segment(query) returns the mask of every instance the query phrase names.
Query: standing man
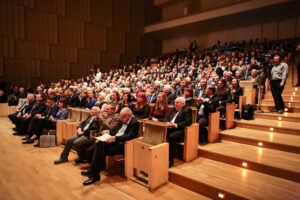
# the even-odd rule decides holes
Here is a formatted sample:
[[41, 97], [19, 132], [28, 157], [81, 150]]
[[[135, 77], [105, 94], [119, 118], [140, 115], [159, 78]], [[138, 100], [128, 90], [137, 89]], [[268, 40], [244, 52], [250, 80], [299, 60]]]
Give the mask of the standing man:
[[280, 58], [277, 54], [275, 57], [274, 55], [274, 65], [271, 70], [271, 81], [270, 85], [272, 94], [275, 104], [275, 108], [273, 111], [273, 112], [277, 112], [281, 114], [283, 113], [284, 107], [284, 102], [282, 98], [282, 94], [286, 81], [288, 74], [288, 66], [286, 63], [280, 62]]

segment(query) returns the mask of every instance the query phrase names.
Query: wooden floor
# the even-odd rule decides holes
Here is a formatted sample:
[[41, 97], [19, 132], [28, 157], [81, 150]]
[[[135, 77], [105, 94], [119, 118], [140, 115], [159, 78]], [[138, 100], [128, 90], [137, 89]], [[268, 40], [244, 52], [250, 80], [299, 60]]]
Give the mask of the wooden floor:
[[12, 126], [6, 117], [0, 117], [0, 133], [1, 137], [0, 144], [1, 159], [0, 170], [0, 199], [10, 200], [19, 199], [25, 200], [46, 199], [51, 199], [55, 200], [60, 199], [110, 199], [108, 200], [117, 199], [121, 200], [130, 199], [185, 199], [189, 200], [196, 199], [204, 200], [208, 198], [179, 186], [172, 183], [169, 183], [159, 188], [153, 192], [149, 192], [145, 187], [131, 181], [127, 181], [120, 175], [107, 176], [106, 174], [101, 173], [102, 180], [94, 185], [88, 186], [83, 186], [82, 183], [87, 178], [80, 175], [81, 167], [87, 167], [87, 164], [79, 165], [74, 165], [73, 161], [76, 157], [74, 153], [71, 153], [69, 159], [71, 162], [55, 166], [52, 162], [58, 158], [62, 149], [61, 147], [45, 148], [34, 148], [33, 145], [27, 145], [21, 144], [20, 136], [12, 136]]

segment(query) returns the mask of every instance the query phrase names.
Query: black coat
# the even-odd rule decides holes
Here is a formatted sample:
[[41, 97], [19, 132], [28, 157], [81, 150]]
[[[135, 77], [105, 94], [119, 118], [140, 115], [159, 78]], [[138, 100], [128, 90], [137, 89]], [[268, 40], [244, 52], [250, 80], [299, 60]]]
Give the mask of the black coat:
[[[133, 117], [129, 123], [124, 133], [124, 135], [120, 136], [116, 136], [115, 142], [123, 142], [128, 141], [137, 137], [138, 135], [139, 128], [139, 124], [137, 120]], [[124, 123], [120, 122], [118, 128], [116, 130], [110, 131], [110, 135], [113, 136], [115, 136], [121, 128], [123, 124]]]
[[[190, 126], [192, 123], [192, 111], [188, 106], [184, 106], [179, 112], [174, 122], [176, 125], [177, 123], [177, 129], [183, 129], [187, 126]], [[177, 111], [176, 111], [175, 107], [174, 107], [167, 116], [164, 120], [164, 122], [170, 122], [174, 116]]]
[[[88, 127], [84, 132], [84, 135], [88, 137], [90, 136], [90, 131], [93, 130], [98, 130], [99, 128], [98, 123], [95, 119]], [[81, 122], [77, 128], [81, 128], [83, 130], [84, 127], [88, 124], [90, 119], [93, 116], [89, 115], [85, 120]]]
[[45, 103], [43, 102], [36, 102], [33, 106], [30, 112], [28, 113], [31, 114], [31, 117], [35, 116], [37, 114], [41, 114], [45, 111], [46, 107]]
[[218, 97], [219, 96], [215, 95], [213, 96], [207, 101], [202, 102], [199, 104], [197, 104], [198, 113], [202, 105], [204, 106], [203, 112], [203, 116], [199, 116], [201, 117], [205, 117], [207, 120], [209, 117], [209, 113], [213, 113], [216, 112], [217, 108], [219, 104]]
[[55, 117], [57, 112], [59, 108], [55, 103], [52, 107], [48, 106], [47, 107], [43, 113], [41, 115], [47, 119], [49, 119], [50, 116]]
[[71, 107], [79, 107], [80, 101], [80, 100], [78, 96], [74, 94], [73, 96], [68, 99], [68, 105]]

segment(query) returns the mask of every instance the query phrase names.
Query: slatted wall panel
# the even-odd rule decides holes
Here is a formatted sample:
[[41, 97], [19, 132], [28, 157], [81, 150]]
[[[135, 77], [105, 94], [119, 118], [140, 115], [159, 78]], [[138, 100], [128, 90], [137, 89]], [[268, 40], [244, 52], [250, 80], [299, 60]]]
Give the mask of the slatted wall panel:
[[120, 64], [120, 55], [119, 53], [103, 52], [101, 54], [101, 60], [102, 66], [106, 67], [106, 70], [111, 68], [109, 67], [111, 66], [115, 66]]
[[101, 56], [100, 51], [91, 50], [83, 49], [78, 49], [78, 62], [81, 63], [95, 64], [99, 64], [100, 66], [100, 62]]
[[141, 36], [133, 33], [126, 33], [126, 54], [130, 55], [134, 55], [139, 56], [141, 55]]
[[70, 77], [78, 78], [81, 77], [86, 76], [88, 75], [91, 68], [93, 68], [93, 65], [89, 64], [72, 63], [70, 65]]
[[106, 49], [106, 28], [102, 26], [98, 25], [89, 24], [85, 24], [85, 32], [84, 36], [85, 40], [84, 39], [85, 47], [85, 48], [89, 49], [105, 51]]
[[113, 29], [120, 30], [127, 32], [130, 30], [129, 23], [130, 0], [112, 0], [112, 24]]
[[60, 15], [61, 16], [65, 16], [65, 0], [35, 0], [35, 8], [40, 11], [52, 14]]
[[60, 17], [58, 17], [58, 42], [60, 45], [71, 46], [71, 47], [84, 48], [84, 23], [81, 21], [76, 21], [71, 19]]
[[4, 58], [2, 57], [0, 57], [0, 77], [3, 77], [4, 75]]
[[4, 37], [0, 38], [0, 56], [7, 57], [11, 57], [11, 58], [15, 56], [15, 49], [14, 40], [10, 38], [9, 38]]
[[48, 61], [44, 61], [42, 62], [41, 63], [41, 79], [46, 81], [55, 80], [63, 78], [69, 78], [70, 63], [66, 62], [60, 62]]
[[43, 44], [28, 42], [27, 41], [15, 40], [16, 56], [18, 58], [26, 58], [44, 60], [49, 60], [49, 44]]
[[71, 62], [76, 63], [77, 61], [77, 48], [68, 47], [62, 46], [51, 45], [50, 48], [50, 60], [61, 62]]
[[92, 24], [96, 24], [101, 25], [105, 27], [112, 27], [112, 1], [110, 0], [91, 0], [91, 20]]
[[82, 20], [86, 22], [91, 22], [91, 0], [67, 0], [66, 3], [66, 8], [67, 17], [77, 20]]

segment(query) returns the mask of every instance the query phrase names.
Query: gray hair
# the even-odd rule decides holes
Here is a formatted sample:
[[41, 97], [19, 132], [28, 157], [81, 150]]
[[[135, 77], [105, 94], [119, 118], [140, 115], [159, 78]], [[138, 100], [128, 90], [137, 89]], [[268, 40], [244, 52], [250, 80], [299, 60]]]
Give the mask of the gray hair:
[[182, 103], [183, 103], [184, 106], [186, 103], [186, 101], [184, 97], [177, 97], [175, 101], [178, 100]]
[[125, 107], [121, 110], [120, 114], [123, 113], [127, 115], [128, 115], [132, 116], [132, 112], [130, 108]]

